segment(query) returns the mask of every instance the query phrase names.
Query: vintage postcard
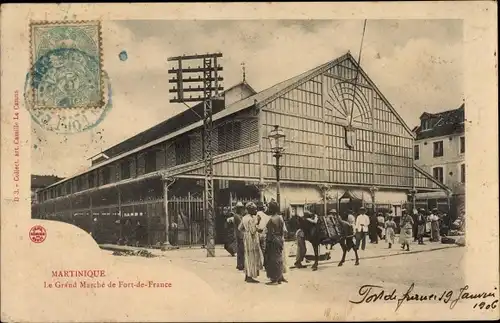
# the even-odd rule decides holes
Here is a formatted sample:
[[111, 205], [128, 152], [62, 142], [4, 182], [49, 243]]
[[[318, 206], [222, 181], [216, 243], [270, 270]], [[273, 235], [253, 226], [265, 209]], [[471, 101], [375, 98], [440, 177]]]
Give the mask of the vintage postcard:
[[1, 322], [359, 321], [364, 320], [499, 320], [498, 131], [496, 2], [447, 2], [112, 4], [10, 4], [1, 6]]

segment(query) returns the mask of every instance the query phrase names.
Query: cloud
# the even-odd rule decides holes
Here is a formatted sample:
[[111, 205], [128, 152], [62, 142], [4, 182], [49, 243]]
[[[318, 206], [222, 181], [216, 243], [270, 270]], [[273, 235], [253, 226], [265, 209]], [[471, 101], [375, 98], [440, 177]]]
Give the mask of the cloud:
[[[107, 21], [103, 23], [103, 37], [104, 67], [110, 77], [113, 90], [113, 108], [102, 123], [91, 132], [62, 136], [42, 131], [34, 125], [33, 142], [38, 144], [32, 155], [33, 173], [67, 176], [90, 164], [87, 158], [184, 110], [185, 105], [169, 103], [169, 80], [167, 57], [185, 54], [219, 51], [225, 55], [222, 59], [224, 82], [226, 88], [242, 80], [241, 63], [245, 62], [248, 82], [259, 91], [338, 57], [350, 50], [354, 57], [358, 57], [363, 24], [361, 20], [313, 20], [175, 21]], [[411, 127], [415, 125], [422, 111], [436, 111], [455, 108], [461, 103], [463, 97], [462, 38], [461, 20], [368, 20], [361, 60], [362, 67]], [[117, 55], [123, 50], [127, 51], [128, 59], [122, 62]]]

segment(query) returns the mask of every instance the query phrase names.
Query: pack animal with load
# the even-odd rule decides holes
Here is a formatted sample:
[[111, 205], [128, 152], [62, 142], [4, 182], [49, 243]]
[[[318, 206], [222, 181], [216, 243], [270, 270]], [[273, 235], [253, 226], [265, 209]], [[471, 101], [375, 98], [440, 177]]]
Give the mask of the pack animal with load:
[[295, 215], [298, 226], [304, 233], [305, 240], [309, 241], [312, 245], [314, 250], [314, 263], [312, 267], [312, 271], [316, 271], [318, 267], [319, 253], [319, 245], [333, 245], [338, 244], [342, 247], [343, 254], [338, 266], [342, 266], [345, 261], [345, 258], [348, 251], [353, 250], [356, 256], [355, 265], [359, 265], [359, 259], [356, 245], [354, 241], [354, 231], [349, 222], [343, 220], [337, 215], [335, 210], [331, 210], [327, 216], [319, 216], [318, 223], [313, 223], [305, 219], [317, 216], [306, 210], [303, 217]]

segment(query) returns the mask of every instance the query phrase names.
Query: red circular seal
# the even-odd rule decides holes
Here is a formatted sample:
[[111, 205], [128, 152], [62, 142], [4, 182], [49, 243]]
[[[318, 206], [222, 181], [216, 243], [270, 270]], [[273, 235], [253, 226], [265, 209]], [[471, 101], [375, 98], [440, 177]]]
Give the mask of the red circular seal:
[[36, 225], [32, 227], [29, 232], [29, 236], [32, 242], [37, 243], [42, 243], [46, 238], [46, 234], [47, 236], [46, 230], [43, 226], [39, 225]]

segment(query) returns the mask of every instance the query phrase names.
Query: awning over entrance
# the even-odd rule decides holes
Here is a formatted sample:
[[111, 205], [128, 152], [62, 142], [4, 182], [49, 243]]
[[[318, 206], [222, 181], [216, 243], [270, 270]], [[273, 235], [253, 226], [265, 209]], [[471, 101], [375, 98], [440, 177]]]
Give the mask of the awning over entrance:
[[362, 200], [363, 199], [353, 192], [349, 190], [348, 190], [339, 198], [342, 199], [358, 200]]

